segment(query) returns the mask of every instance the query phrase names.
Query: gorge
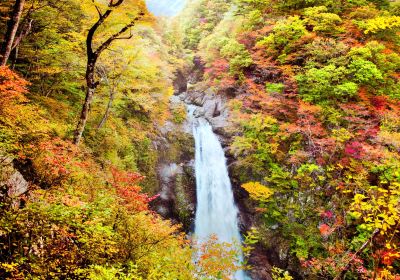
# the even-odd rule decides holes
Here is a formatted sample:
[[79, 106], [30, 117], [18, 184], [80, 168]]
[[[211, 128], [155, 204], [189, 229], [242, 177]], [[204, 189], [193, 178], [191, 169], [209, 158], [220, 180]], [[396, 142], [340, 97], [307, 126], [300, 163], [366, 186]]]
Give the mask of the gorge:
[[400, 0], [147, 0], [1, 0], [0, 5], [0, 160], [0, 279], [11, 280], [29, 279], [150, 280], [399, 280], [400, 274]]

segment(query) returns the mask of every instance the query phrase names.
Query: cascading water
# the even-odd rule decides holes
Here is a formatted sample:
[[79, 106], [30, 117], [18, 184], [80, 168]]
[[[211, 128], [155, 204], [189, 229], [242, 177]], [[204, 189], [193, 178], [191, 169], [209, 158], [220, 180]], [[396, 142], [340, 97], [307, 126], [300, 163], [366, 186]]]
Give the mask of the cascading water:
[[[223, 149], [216, 135], [213, 133], [211, 125], [205, 120], [200, 118], [195, 121], [193, 127], [196, 148], [195, 161], [195, 166], [197, 193], [197, 207], [195, 221], [195, 237], [201, 242], [210, 238], [210, 236], [216, 236], [219, 242], [225, 242], [233, 244], [240, 244], [240, 235], [238, 225], [238, 210], [235, 204], [230, 180], [226, 164], [226, 160]], [[249, 279], [243, 271], [239, 271], [234, 275], [233, 279], [240, 280]], [[242, 260], [242, 253], [239, 248], [239, 259]]]

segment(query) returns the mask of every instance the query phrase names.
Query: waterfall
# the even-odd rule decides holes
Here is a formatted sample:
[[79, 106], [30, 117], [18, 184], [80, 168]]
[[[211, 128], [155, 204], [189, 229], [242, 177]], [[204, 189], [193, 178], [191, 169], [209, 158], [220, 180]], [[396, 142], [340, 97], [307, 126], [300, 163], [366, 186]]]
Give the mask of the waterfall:
[[[197, 207], [195, 221], [195, 236], [200, 242], [206, 240], [213, 235], [217, 237], [220, 242], [234, 243], [239, 244], [241, 239], [238, 224], [238, 210], [235, 204], [230, 180], [226, 164], [225, 154], [217, 136], [213, 133], [211, 125], [205, 120], [200, 118], [193, 124], [193, 132], [196, 146], [195, 161], [196, 186], [197, 190]], [[232, 278], [238, 280], [249, 279], [243, 271], [238, 271]], [[239, 249], [240, 254], [239, 259], [242, 260], [242, 253]]]

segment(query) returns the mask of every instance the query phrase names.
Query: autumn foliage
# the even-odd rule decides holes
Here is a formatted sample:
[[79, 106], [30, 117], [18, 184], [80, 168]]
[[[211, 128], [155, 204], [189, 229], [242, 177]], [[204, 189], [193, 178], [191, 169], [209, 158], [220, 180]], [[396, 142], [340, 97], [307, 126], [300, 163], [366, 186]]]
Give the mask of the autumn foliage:
[[[2, 129], [8, 133], [3, 136], [16, 140], [13, 146], [2, 145], [4, 151], [15, 157], [16, 164], [29, 182], [29, 192], [19, 197], [10, 198], [2, 195], [0, 199], [0, 206], [3, 214], [0, 220], [0, 277], [6, 279], [23, 279], [27, 277], [52, 278], [88, 278], [103, 274], [114, 275], [126, 274], [141, 275], [156, 274], [183, 275], [188, 279], [192, 276], [191, 251], [183, 235], [179, 234], [179, 227], [162, 220], [154, 213], [150, 211], [148, 203], [158, 197], [144, 194], [138, 184], [144, 177], [135, 172], [113, 167], [100, 167], [95, 158], [87, 149], [79, 148], [67, 140], [53, 136], [46, 120], [29, 104], [30, 100], [26, 96], [28, 83], [8, 68], [2, 68], [0, 85], [2, 106], [0, 111]], [[162, 263], [172, 252], [176, 261], [166, 263]], [[25, 112], [24, 117], [32, 116], [32, 120], [26, 121], [17, 114]], [[143, 259], [143, 265], [134, 265], [133, 261], [137, 258]]]
[[29, 83], [7, 67], [3, 65], [0, 69], [0, 113], [3, 117], [7, 117], [11, 118], [16, 116], [17, 112], [15, 113], [16, 105], [27, 101], [25, 95], [28, 91], [27, 87]]
[[141, 174], [124, 171], [119, 170], [113, 167], [111, 171], [112, 173], [113, 179], [111, 183], [116, 190], [118, 196], [122, 199], [124, 206], [131, 210], [136, 211], [141, 211], [148, 210], [148, 203], [160, 197], [157, 195], [150, 197], [146, 194], [142, 193], [142, 188], [138, 185], [144, 178]]
[[[270, 250], [289, 253], [280, 262], [298, 261], [304, 265], [296, 270], [305, 279], [399, 279], [400, 264], [398, 257], [400, 242], [398, 222], [399, 208], [399, 127], [398, 116], [400, 112], [400, 86], [398, 77], [400, 61], [399, 47], [398, 6], [387, 1], [343, 2], [337, 4], [330, 1], [265, 1], [239, 0], [235, 2], [237, 14], [233, 15], [228, 11], [213, 31], [201, 38], [197, 53], [206, 63], [205, 79], [221, 94], [228, 96], [234, 124], [232, 128], [233, 142], [229, 145], [231, 156], [236, 159], [232, 165], [232, 174], [249, 195], [250, 209], [255, 210], [261, 243]], [[238, 59], [243, 63], [248, 51], [252, 62], [242, 64], [239, 73], [229, 71], [236, 61], [227, 58], [221, 48], [230, 49], [236, 40], [236, 50], [246, 47]], [[275, 273], [279, 280], [285, 273]], [[271, 236], [275, 237], [274, 244], [270, 244]], [[282, 243], [276, 246], [276, 240]]]

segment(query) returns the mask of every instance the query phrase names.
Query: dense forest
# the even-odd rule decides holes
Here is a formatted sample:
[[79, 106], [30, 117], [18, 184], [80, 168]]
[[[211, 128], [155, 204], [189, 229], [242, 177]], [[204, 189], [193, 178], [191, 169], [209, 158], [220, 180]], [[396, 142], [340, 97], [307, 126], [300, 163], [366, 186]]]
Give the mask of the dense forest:
[[[2, 0], [0, 4], [0, 216], [0, 279], [238, 279], [236, 271], [245, 271], [245, 278], [256, 280], [325, 279], [357, 279], [400, 280], [400, 2], [387, 0], [190, 0], [178, 14], [163, 2], [171, 17], [154, 16], [142, 0]], [[203, 243], [197, 242], [193, 230], [196, 208], [196, 188], [194, 166], [194, 144], [187, 106], [196, 106], [195, 117], [207, 119], [223, 145], [239, 215], [238, 221], [243, 243], [239, 246], [219, 242], [216, 235]]]

